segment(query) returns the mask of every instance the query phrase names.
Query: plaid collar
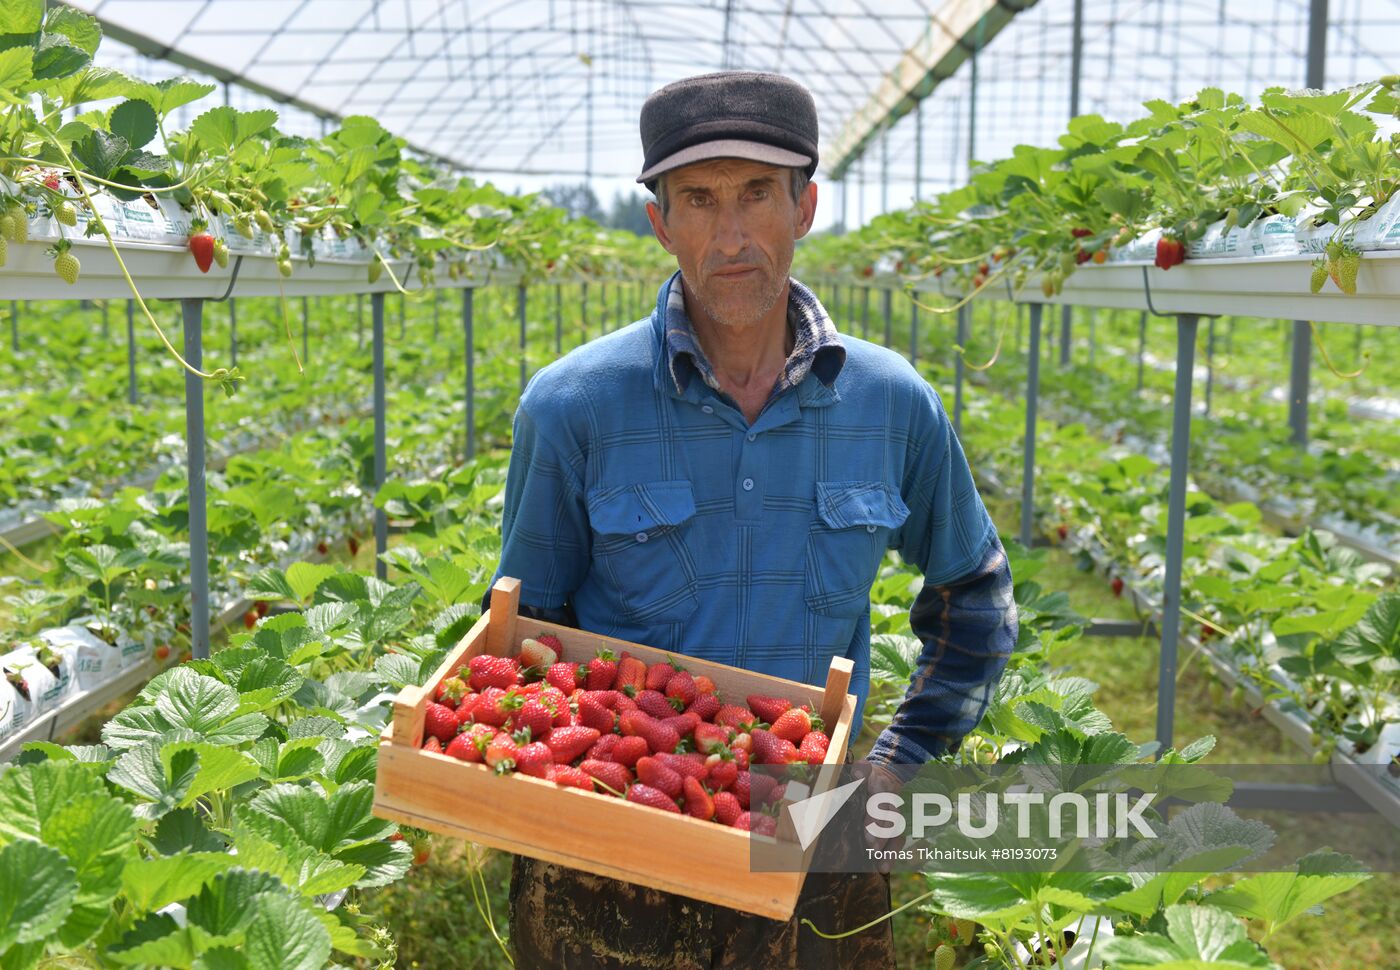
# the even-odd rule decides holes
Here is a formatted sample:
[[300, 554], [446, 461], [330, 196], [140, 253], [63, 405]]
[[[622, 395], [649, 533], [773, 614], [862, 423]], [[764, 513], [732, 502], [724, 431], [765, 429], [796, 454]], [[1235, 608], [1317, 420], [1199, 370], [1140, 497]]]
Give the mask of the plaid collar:
[[[774, 396], [801, 384], [811, 371], [828, 388], [834, 383], [844, 363], [846, 352], [838, 331], [815, 294], [790, 276], [790, 285], [787, 318], [789, 329], [794, 336], [793, 348], [773, 391]], [[719, 392], [720, 388], [711, 365], [700, 346], [691, 321], [686, 312], [680, 272], [676, 271], [670, 281], [665, 314], [665, 339], [670, 372], [678, 393], [684, 393], [692, 372], [697, 372], [707, 386]]]

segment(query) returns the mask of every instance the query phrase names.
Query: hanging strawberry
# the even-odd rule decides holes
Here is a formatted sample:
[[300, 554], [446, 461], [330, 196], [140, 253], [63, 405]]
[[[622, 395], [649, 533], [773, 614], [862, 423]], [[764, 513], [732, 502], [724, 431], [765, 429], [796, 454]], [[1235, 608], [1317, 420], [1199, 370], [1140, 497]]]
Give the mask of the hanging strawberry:
[[78, 280], [81, 267], [79, 260], [71, 251], [71, 241], [64, 239], [55, 244], [47, 253], [55, 258], [54, 268], [58, 276], [70, 285], [75, 284]]
[[1164, 234], [1158, 241], [1154, 263], [1159, 268], [1167, 270], [1184, 262], [1185, 256], [1185, 250], [1184, 243], [1179, 239]]
[[202, 219], [195, 219], [191, 225], [191, 233], [188, 240], [188, 246], [201, 273], [209, 272], [215, 257], [215, 239], [208, 231], [206, 222]]

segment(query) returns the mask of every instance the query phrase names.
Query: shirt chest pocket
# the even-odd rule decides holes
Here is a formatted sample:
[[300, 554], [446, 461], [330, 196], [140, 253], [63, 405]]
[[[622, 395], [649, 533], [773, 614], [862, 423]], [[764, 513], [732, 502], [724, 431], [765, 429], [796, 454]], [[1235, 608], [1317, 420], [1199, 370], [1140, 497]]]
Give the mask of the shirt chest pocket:
[[585, 497], [593, 533], [593, 570], [598, 583], [614, 597], [621, 612], [632, 621], [652, 623], [686, 620], [697, 606], [697, 573], [687, 540], [696, 509], [690, 481], [663, 481], [590, 489]]
[[909, 510], [896, 489], [883, 482], [816, 482], [816, 513], [807, 538], [805, 572], [805, 599], [810, 609], [824, 615], [847, 618], [859, 617], [868, 606], [870, 589], [893, 533], [908, 518]]

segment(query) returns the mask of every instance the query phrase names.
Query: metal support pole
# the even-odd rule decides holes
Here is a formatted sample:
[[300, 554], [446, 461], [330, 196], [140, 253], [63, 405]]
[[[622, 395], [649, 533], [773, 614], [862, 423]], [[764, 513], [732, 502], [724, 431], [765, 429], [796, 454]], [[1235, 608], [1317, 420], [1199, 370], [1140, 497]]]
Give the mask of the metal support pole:
[[1206, 365], [1207, 370], [1205, 390], [1204, 414], [1209, 416], [1212, 408], [1213, 386], [1213, 363], [1215, 339], [1215, 317], [1208, 319], [1207, 332]]
[[616, 288], [616, 298], [615, 303], [617, 327], [620, 328], [624, 325], [625, 318], [624, 297], [624, 286], [620, 283]]
[[1070, 118], [1078, 117], [1080, 111], [1080, 99], [1083, 53], [1083, 40], [1084, 6], [1083, 0], [1074, 0], [1071, 45], [1070, 107]]
[[910, 344], [910, 360], [911, 364], [917, 367], [918, 351], [918, 327], [919, 323], [918, 310], [918, 306], [914, 299], [912, 292], [910, 305], [911, 319]]
[[364, 340], [364, 317], [363, 294], [357, 294], [357, 349], [362, 349]]
[[964, 361], [963, 353], [968, 337], [968, 306], [965, 304], [957, 310], [956, 323], [956, 341], [954, 366], [955, 370], [955, 385], [953, 419], [954, 434], [960, 435], [963, 403]]
[[473, 335], [474, 317], [474, 288], [465, 288], [462, 294], [462, 317], [464, 344], [465, 370], [465, 419], [466, 423], [465, 444], [465, 457], [469, 462], [475, 455], [476, 443], [474, 401], [474, 339]]
[[[376, 492], [383, 487], [387, 477], [386, 433], [385, 351], [385, 294], [375, 292], [371, 297], [373, 357], [374, 462], [374, 480]], [[388, 533], [386, 509], [376, 508], [374, 514], [374, 528], [376, 553], [375, 568], [376, 576], [382, 580], [387, 578], [387, 566], [382, 557], [387, 550]]]
[[1305, 87], [1322, 90], [1325, 82], [1325, 68], [1328, 16], [1328, 0], [1310, 0], [1309, 7], [1308, 40], [1305, 81]]
[[555, 351], [557, 356], [562, 353], [562, 284], [556, 284], [555, 291], [556, 296], [555, 303]]
[[527, 380], [527, 363], [526, 359], [527, 343], [527, 289], [526, 285], [519, 285], [518, 290], [519, 344], [519, 382], [520, 392], [523, 396]]
[[862, 339], [868, 340], [869, 336], [870, 310], [870, 301], [871, 289], [868, 285], [862, 288], [862, 312], [861, 325], [862, 329], [861, 333]]
[[921, 199], [923, 156], [923, 113], [922, 109], [923, 99], [921, 98], [915, 103], [915, 167], [914, 200], [917, 204]]
[[12, 299], [10, 302], [10, 314], [12, 346], [12, 352], [16, 354], [20, 353], [19, 326], [19, 315], [18, 302]]
[[102, 304], [101, 316], [102, 330], [102, 337], [105, 342], [110, 340], [110, 335], [108, 303], [105, 299]]
[[400, 321], [399, 336], [400, 339], [404, 338], [406, 333], [406, 296], [401, 293], [399, 297], [399, 317]]
[[588, 339], [588, 282], [581, 283], [580, 324], [580, 343], [586, 343]]
[[1297, 319], [1293, 322], [1289, 396], [1289, 425], [1292, 430], [1291, 439], [1293, 444], [1303, 447], [1307, 446], [1308, 438], [1311, 349], [1312, 349], [1309, 322]]
[[881, 213], [888, 212], [889, 164], [888, 139], [889, 129], [887, 124], [882, 131], [881, 142]]
[[[191, 600], [191, 651], [194, 659], [208, 659], [210, 646], [209, 579], [205, 453], [204, 388], [203, 379], [186, 370], [184, 375], [185, 393]], [[203, 299], [182, 299], [183, 355], [194, 369], [202, 368], [202, 331]]]
[[1059, 362], [1062, 367], [1067, 367], [1071, 362], [1071, 328], [1073, 307], [1066, 305], [1062, 307], [1061, 322], [1061, 337]]
[[892, 335], [892, 290], [885, 288], [882, 292], [882, 303], [884, 319], [884, 335], [883, 342], [884, 346], [889, 347], [891, 343]]
[[1147, 330], [1147, 313], [1144, 309], [1140, 314], [1139, 325], [1137, 365], [1137, 391], [1140, 395], [1144, 387], [1144, 367]]
[[136, 353], [134, 317], [134, 300], [129, 298], [126, 302], [128, 385], [128, 401], [132, 404], [137, 403]]
[[1026, 413], [1024, 439], [1020, 534], [1019, 541], [1027, 550], [1031, 547], [1033, 532], [1034, 482], [1036, 443], [1036, 430], [1039, 384], [1040, 350], [1043, 304], [1034, 303], [1029, 306], [1030, 324], [1030, 346], [1028, 360], [1026, 400]]
[[236, 298], [230, 298], [228, 302], [229, 310], [230, 334], [230, 367], [236, 367], [238, 363], [237, 313], [236, 312]]
[[301, 301], [302, 303], [302, 360], [304, 365], [309, 359], [309, 307], [308, 298], [303, 296]]
[[1180, 596], [1190, 435], [1192, 381], [1195, 348], [1199, 319], [1194, 313], [1177, 316], [1177, 349], [1166, 545], [1158, 693], [1157, 739], [1162, 749], [1170, 747], [1173, 739], [1181, 600]]

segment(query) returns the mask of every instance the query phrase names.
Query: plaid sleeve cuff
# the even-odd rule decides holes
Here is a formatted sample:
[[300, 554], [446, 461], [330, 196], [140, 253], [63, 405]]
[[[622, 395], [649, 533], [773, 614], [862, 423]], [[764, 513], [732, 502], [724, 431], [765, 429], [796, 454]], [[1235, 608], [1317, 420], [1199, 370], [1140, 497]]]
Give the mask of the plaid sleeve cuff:
[[887, 728], [877, 738], [866, 760], [890, 767], [897, 765], [922, 765], [939, 757], [892, 730]]

